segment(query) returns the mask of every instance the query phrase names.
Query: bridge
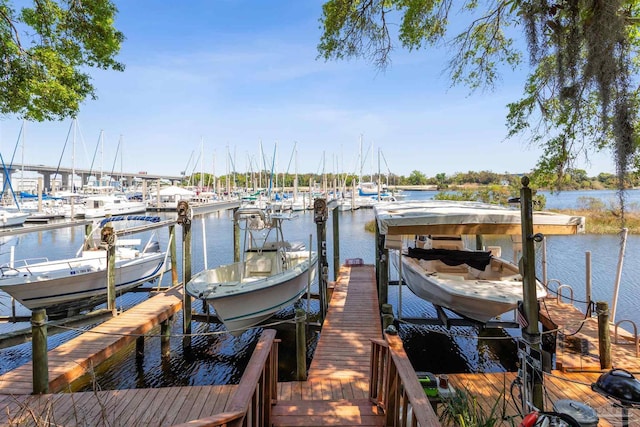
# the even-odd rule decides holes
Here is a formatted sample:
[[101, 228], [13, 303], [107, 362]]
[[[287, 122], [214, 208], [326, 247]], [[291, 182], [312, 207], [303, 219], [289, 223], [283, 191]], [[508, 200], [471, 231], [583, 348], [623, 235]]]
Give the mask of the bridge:
[[[6, 166], [10, 176], [20, 171], [31, 172], [35, 172], [43, 176], [43, 183], [44, 189], [51, 189], [51, 182], [59, 177], [62, 188], [69, 188], [73, 185], [70, 178], [73, 173], [81, 178], [82, 184], [87, 183], [90, 177], [102, 175], [107, 176], [111, 176], [111, 179], [116, 181], [125, 180], [127, 186], [131, 186], [135, 180], [156, 181], [160, 179], [167, 179], [173, 181], [180, 181], [184, 179], [184, 176], [155, 175], [144, 172], [131, 173], [129, 172], [117, 172], [109, 173], [104, 171], [76, 168], [47, 166], [43, 165], [21, 164], [14, 164], [10, 167]], [[2, 179], [4, 182], [4, 173]]]

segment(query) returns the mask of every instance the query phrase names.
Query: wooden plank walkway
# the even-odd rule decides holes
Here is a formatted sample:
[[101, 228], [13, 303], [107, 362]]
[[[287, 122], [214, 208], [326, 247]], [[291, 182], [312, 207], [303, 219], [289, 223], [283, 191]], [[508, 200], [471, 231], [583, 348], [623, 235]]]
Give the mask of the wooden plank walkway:
[[319, 340], [309, 369], [307, 381], [278, 383], [278, 401], [273, 410], [273, 426], [383, 426], [385, 420], [379, 409], [368, 400], [369, 392], [369, 373], [371, 350], [371, 339], [382, 339], [382, 334], [374, 267], [370, 265], [362, 266], [342, 266], [329, 305], [328, 313], [323, 325]]
[[170, 426], [187, 422], [194, 419], [215, 415], [224, 412], [227, 403], [237, 386], [233, 385], [211, 386], [170, 387], [151, 389], [139, 389], [51, 394], [34, 396], [22, 395], [0, 395], [0, 425], [5, 426], [37, 427], [46, 425], [71, 427], [96, 426]]
[[371, 349], [371, 339], [379, 339], [383, 337], [382, 333], [374, 269], [373, 265], [353, 266], [342, 266], [329, 304], [329, 308], [309, 370], [308, 379], [312, 380], [334, 378], [368, 378]]
[[[549, 329], [557, 328], [560, 332], [556, 345], [556, 369], [566, 371], [578, 372], [582, 371], [601, 372], [600, 364], [598, 338], [598, 325], [597, 318], [585, 318], [585, 314], [573, 305], [569, 303], [558, 302], [555, 298], [543, 300], [540, 307], [541, 320]], [[611, 355], [613, 367], [622, 368], [634, 373], [640, 373], [640, 358], [636, 356], [636, 351], [630, 334], [621, 328], [630, 325], [625, 323], [619, 329], [619, 343], [614, 343], [614, 328], [610, 327], [611, 345]]]
[[[182, 288], [175, 288], [150, 298], [122, 314], [107, 321], [48, 352], [49, 391], [54, 393], [68, 389], [68, 384], [82, 376], [136, 339], [138, 335], [144, 334], [180, 310], [182, 306]], [[19, 395], [32, 393], [32, 361], [0, 376], [0, 395], [4, 394]]]

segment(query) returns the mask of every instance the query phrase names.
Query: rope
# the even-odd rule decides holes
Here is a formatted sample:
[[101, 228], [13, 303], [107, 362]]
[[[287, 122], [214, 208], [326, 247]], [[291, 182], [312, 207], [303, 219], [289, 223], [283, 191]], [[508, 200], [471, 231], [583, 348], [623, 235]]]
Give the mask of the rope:
[[[577, 330], [569, 334], [565, 334], [565, 336], [573, 336], [579, 333], [587, 320], [591, 318], [591, 314], [595, 305], [594, 301], [591, 301], [586, 312], [584, 318], [580, 322], [579, 326]], [[551, 318], [549, 310], [544, 299], [543, 298], [542, 302], [548, 317], [554, 324], [558, 324]], [[561, 329], [557, 328], [554, 330], [543, 332], [546, 333], [559, 331]]]

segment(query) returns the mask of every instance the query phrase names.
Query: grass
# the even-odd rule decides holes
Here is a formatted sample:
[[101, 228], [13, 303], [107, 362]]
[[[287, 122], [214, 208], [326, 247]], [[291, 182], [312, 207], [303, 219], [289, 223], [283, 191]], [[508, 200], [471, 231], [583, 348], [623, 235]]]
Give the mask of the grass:
[[[585, 216], [585, 234], [616, 234], [620, 232], [623, 226], [622, 218], [618, 210], [604, 209], [591, 209], [553, 210], [556, 212], [576, 216]], [[625, 212], [624, 219], [624, 227], [628, 228], [631, 234], [640, 227], [640, 212], [636, 211]]]
[[468, 389], [464, 388], [457, 388], [454, 395], [450, 398], [444, 400], [445, 408], [439, 418], [444, 426], [469, 427], [492, 427], [502, 425], [504, 415], [501, 411], [500, 404], [503, 398], [502, 394], [498, 397], [491, 408], [487, 409], [482, 407], [475, 396]]

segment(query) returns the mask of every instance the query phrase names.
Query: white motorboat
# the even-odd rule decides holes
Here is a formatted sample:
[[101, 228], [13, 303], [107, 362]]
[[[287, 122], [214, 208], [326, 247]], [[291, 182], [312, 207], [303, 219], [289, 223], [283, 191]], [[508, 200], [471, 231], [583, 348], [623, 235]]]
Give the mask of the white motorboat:
[[[419, 248], [408, 248], [407, 253], [402, 256], [402, 275], [404, 281], [415, 295], [438, 306], [447, 308], [464, 317], [484, 323], [517, 307], [518, 302], [523, 300], [523, 280], [516, 265], [499, 257], [500, 247], [495, 248], [491, 251], [477, 251], [465, 250], [462, 245], [462, 239], [450, 236], [427, 236], [426, 241], [429, 249]], [[547, 293], [543, 284], [536, 280], [536, 294], [538, 299], [545, 297]], [[399, 253], [393, 250], [389, 257], [398, 269]], [[444, 249], [440, 243], [444, 241], [448, 246], [452, 243], [460, 243], [454, 248]]]
[[[397, 251], [390, 251], [390, 256], [398, 268], [401, 259], [403, 281], [417, 296], [440, 307], [444, 307], [465, 317], [484, 323], [501, 314], [514, 309], [523, 298], [523, 282], [518, 266], [501, 258], [501, 247], [491, 247], [486, 251], [472, 251], [463, 246], [462, 235], [510, 235], [517, 236], [521, 235], [520, 210], [500, 206], [474, 202], [428, 200], [417, 202], [397, 202], [375, 205], [376, 217], [379, 233], [385, 235], [388, 248], [401, 249], [402, 236], [411, 236], [416, 243], [401, 256]], [[573, 234], [584, 231], [584, 218], [545, 212], [534, 212], [533, 216], [534, 232], [542, 232], [546, 234]], [[546, 294], [545, 287], [536, 280], [536, 297], [543, 298]]]
[[308, 285], [316, 275], [317, 254], [305, 249], [303, 244], [292, 244], [284, 240], [282, 233], [282, 221], [292, 217], [279, 214], [268, 214], [258, 208], [240, 208], [235, 214], [235, 219], [244, 229], [244, 259], [238, 262], [203, 271], [195, 275], [185, 286], [185, 291], [193, 297], [207, 301], [214, 309], [218, 317], [228, 330], [237, 334], [268, 319], [279, 310], [297, 301], [307, 290]]
[[105, 195], [98, 195], [86, 197], [84, 201], [84, 214], [85, 218], [97, 218], [104, 217], [108, 215], [125, 215], [139, 213], [144, 213], [146, 210], [146, 203], [141, 201], [129, 200], [123, 195], [116, 195], [109, 194]]
[[11, 211], [4, 209], [0, 209], [0, 227], [6, 228], [11, 227], [22, 226], [25, 222], [28, 217], [29, 217], [30, 213], [26, 212], [16, 211]]
[[[107, 300], [107, 257], [106, 250], [95, 244], [95, 239], [88, 239], [89, 244], [84, 245], [77, 257], [59, 260], [38, 259], [17, 261], [11, 265], [0, 266], [0, 289], [6, 292], [30, 310], [45, 308], [49, 317], [59, 317], [84, 309], [93, 307]], [[140, 239], [116, 239], [115, 288], [118, 295], [157, 278], [162, 272], [166, 262], [166, 253], [160, 250], [159, 245], [152, 235], [146, 244], [140, 249]], [[115, 217], [103, 221], [101, 225], [107, 224], [125, 217]], [[159, 217], [136, 217], [131, 218], [138, 220], [154, 220]]]

